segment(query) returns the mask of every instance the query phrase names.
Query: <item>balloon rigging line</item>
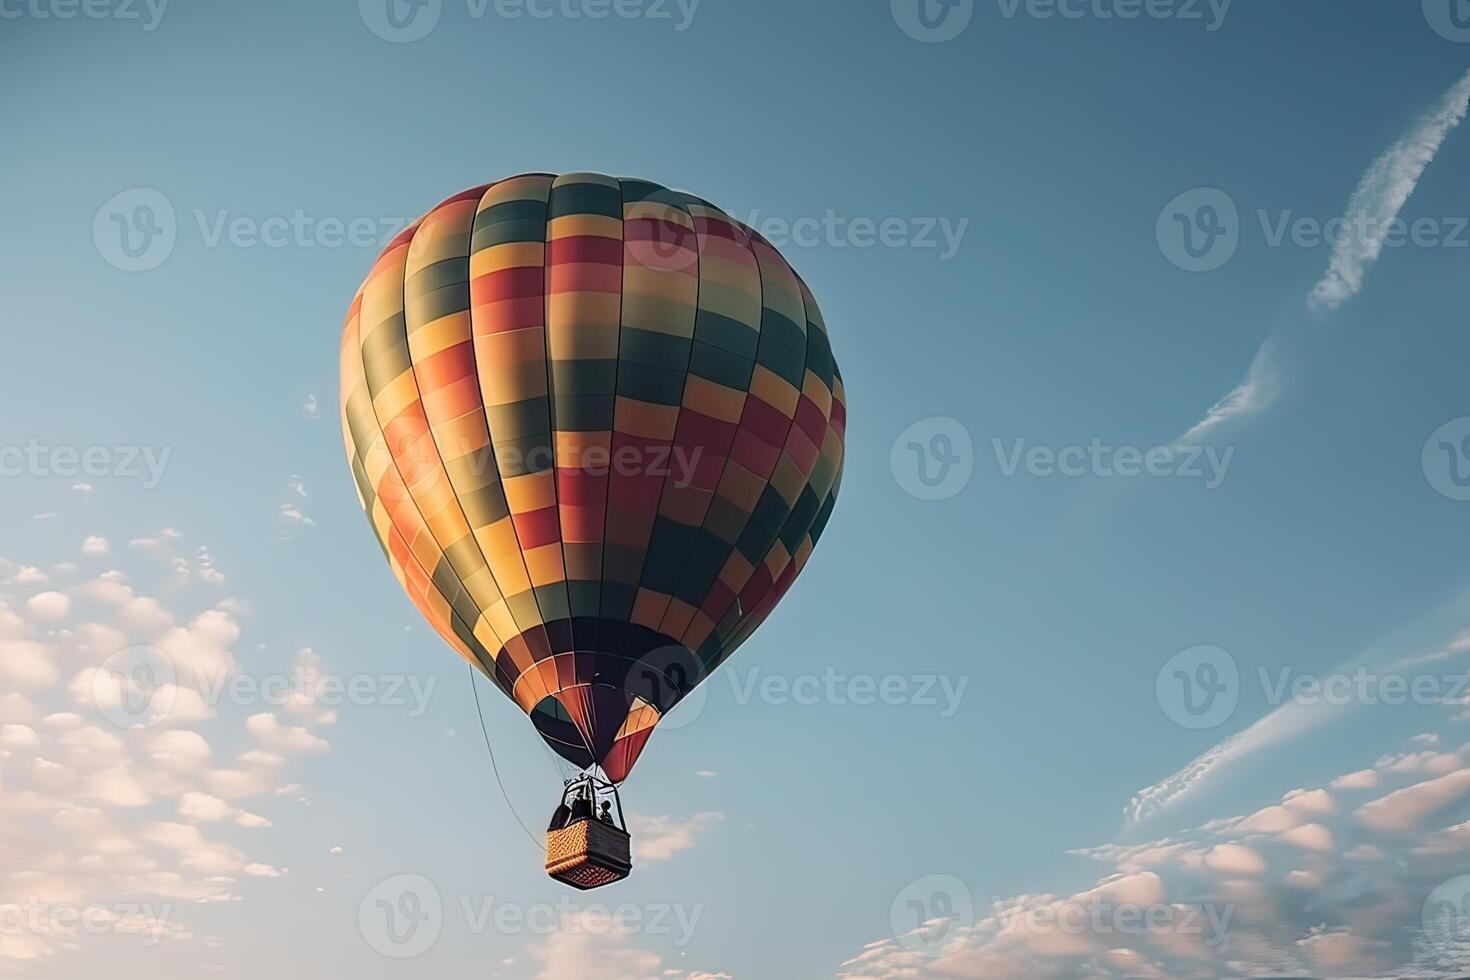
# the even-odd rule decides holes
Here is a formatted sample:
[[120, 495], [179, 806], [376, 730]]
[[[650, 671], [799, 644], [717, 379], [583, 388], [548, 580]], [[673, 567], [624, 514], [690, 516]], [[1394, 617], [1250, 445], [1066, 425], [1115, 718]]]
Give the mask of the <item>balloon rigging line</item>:
[[472, 664], [469, 668], [471, 685], [481, 729], [489, 755], [492, 770], [503, 799], [514, 818], [539, 851], [542, 847], [542, 842], [530, 830], [520, 816], [505, 790], [498, 767], [481, 706], [474, 668]]

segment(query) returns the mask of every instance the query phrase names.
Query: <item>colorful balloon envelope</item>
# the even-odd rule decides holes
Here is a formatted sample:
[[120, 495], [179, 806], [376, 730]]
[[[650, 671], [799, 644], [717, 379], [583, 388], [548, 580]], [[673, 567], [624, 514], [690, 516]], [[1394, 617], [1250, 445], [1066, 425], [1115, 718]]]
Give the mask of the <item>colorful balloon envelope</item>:
[[844, 461], [845, 394], [819, 308], [804, 282], [769, 242], [707, 201], [645, 181], [580, 174], [517, 176], [455, 194], [398, 235], [381, 254], [350, 305], [341, 350], [341, 410], [347, 453], [361, 501], [394, 574], [429, 624], [524, 711], [552, 749], [579, 768], [599, 766], [615, 784], [626, 778], [659, 720], [753, 634], [800, 574], [833, 511]]

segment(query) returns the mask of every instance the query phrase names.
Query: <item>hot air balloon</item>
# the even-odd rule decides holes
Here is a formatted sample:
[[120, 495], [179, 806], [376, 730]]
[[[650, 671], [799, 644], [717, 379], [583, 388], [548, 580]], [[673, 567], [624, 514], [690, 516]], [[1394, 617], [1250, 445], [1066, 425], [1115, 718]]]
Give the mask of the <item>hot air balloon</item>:
[[[820, 311], [807, 286], [766, 239], [704, 200], [643, 180], [538, 173], [511, 177], [452, 196], [400, 233], [380, 255], [349, 307], [341, 349], [341, 415], [347, 455], [362, 505], [395, 576], [423, 616], [451, 647], [518, 705], [555, 753], [589, 774], [593, 798], [625, 781], [660, 719], [739, 647], [770, 614], [809, 559], [833, 511], [844, 461], [845, 394]], [[627, 876], [626, 827], [621, 842], [580, 820], [572, 837], [548, 843], [548, 870], [576, 887], [594, 887]]]

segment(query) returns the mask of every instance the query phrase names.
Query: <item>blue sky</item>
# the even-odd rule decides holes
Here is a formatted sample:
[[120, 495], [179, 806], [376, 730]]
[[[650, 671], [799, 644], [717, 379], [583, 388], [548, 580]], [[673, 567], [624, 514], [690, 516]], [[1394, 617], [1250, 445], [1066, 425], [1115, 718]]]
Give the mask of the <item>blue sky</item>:
[[[605, 977], [1384, 974], [1411, 964], [1454, 972], [1459, 948], [1423, 924], [1426, 899], [1464, 894], [1470, 758], [1462, 698], [1470, 556], [1461, 466], [1469, 474], [1466, 303], [1466, 45], [1445, 4], [1234, 1], [1149, 7], [1175, 15], [1122, 19], [1127, 0], [1063, 4], [959, 3], [925, 32], [912, 2], [630, 2], [600, 20], [592, 3], [400, 6], [408, 41], [373, 3], [100, 4], [71, 19], [62, 0], [0, 1], [0, 54], [15, 85], [1, 108], [7, 364], [0, 432], [7, 518], [0, 549], [2, 907], [159, 911], [156, 944], [123, 927], [0, 926], [0, 965], [18, 976], [570, 976], [591, 956]], [[385, 235], [456, 190], [530, 169], [637, 175], [697, 192], [771, 236], [819, 297], [849, 392], [848, 454], [841, 502], [810, 567], [774, 617], [653, 742], [624, 794], [644, 850], [628, 884], [565, 904], [517, 821], [543, 822], [560, 773], [522, 716], [484, 685], [485, 713], [506, 793], [491, 774], [464, 667], [424, 626], [390, 577], [354, 500], [336, 421], [337, 347], [345, 308]], [[233, 694], [180, 694], [134, 729], [100, 669], [138, 646], [189, 676], [242, 679]], [[1185, 930], [1066, 932], [998, 914], [1122, 905], [1231, 911], [1220, 944]], [[269, 698], [254, 687], [299, 674], [358, 682], [356, 697]], [[405, 915], [439, 899], [421, 951], [384, 934], [378, 899]], [[1372, 676], [1331, 705], [1292, 681], [1356, 676]], [[1408, 704], [1382, 704], [1384, 676], [1433, 681]], [[636, 913], [632, 927], [589, 936], [598, 903]], [[115, 216], [158, 231], [136, 257], [123, 250]], [[1335, 247], [1315, 231], [1346, 214], [1369, 217]], [[1208, 703], [1175, 675], [1225, 686]], [[1154, 448], [1155, 475], [1118, 475]], [[886, 680], [895, 703], [852, 703]]]

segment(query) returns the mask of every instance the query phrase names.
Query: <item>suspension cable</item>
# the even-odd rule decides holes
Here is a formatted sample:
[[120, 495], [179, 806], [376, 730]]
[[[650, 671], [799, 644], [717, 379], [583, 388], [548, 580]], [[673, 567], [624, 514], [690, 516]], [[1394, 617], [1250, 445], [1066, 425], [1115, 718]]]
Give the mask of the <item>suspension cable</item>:
[[492, 771], [503, 799], [511, 813], [538, 851], [542, 850], [544, 842], [528, 828], [511, 801], [503, 784], [482, 710], [476, 679], [477, 672], [471, 664], [469, 668], [471, 684], [480, 725], [488, 752]]

